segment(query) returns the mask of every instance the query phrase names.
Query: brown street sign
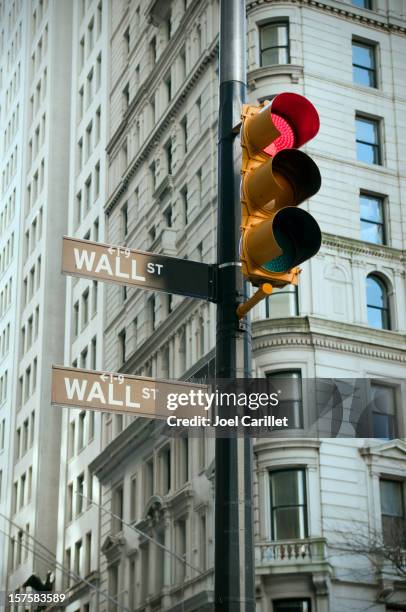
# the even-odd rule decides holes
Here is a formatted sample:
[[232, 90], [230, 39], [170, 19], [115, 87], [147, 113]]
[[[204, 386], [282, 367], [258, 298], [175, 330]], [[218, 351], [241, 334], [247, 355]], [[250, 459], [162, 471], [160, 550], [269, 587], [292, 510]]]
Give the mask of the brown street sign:
[[66, 274], [129, 285], [134, 285], [138, 287], [210, 300], [214, 300], [214, 284], [213, 273], [214, 267], [208, 264], [197, 262], [115, 246], [68, 237], [63, 237], [62, 272]]
[[103, 372], [58, 366], [52, 366], [52, 381], [51, 404], [65, 406], [129, 414], [164, 419], [172, 415], [182, 418], [189, 418], [195, 416], [208, 417], [208, 412], [204, 407], [204, 399], [207, 387], [203, 385], [181, 382], [174, 382], [155, 380], [151, 378], [134, 376], [120, 373]]

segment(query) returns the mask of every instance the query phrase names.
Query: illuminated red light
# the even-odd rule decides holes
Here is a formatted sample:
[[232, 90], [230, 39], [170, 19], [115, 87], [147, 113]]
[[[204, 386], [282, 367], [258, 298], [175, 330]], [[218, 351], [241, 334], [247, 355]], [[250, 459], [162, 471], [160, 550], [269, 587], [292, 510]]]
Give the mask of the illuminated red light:
[[272, 120], [275, 126], [278, 130], [280, 132], [280, 136], [274, 140], [271, 144], [264, 149], [264, 152], [273, 157], [275, 156], [277, 152], [286, 149], [295, 148], [295, 135], [293, 130], [290, 124], [284, 118], [279, 115], [272, 113]]

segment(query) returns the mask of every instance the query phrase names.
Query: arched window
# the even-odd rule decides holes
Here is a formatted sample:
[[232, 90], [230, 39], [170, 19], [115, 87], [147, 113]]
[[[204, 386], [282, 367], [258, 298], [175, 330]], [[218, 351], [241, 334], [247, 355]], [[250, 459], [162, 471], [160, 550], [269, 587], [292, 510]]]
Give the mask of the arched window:
[[367, 308], [368, 324], [373, 327], [381, 329], [390, 329], [390, 316], [388, 295], [387, 288], [383, 280], [379, 276], [372, 274], [367, 277]]

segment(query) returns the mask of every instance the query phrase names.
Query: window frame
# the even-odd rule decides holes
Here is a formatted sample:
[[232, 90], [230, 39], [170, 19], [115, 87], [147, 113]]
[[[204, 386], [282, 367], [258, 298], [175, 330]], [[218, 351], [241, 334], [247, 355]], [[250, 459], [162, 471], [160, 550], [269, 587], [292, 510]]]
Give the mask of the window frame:
[[272, 608], [274, 612], [278, 612], [278, 605], [283, 605], [289, 603], [307, 603], [308, 605], [308, 610], [305, 612], [312, 612], [312, 602], [310, 598], [290, 598], [278, 599], [272, 600]]
[[[373, 244], [387, 246], [388, 244], [387, 215], [387, 196], [370, 192], [361, 189], [359, 196], [360, 210], [360, 218], [361, 228], [360, 226], [361, 239], [369, 244]], [[361, 202], [362, 198], [374, 199], [380, 203], [382, 220], [382, 223], [377, 222], [362, 217], [361, 206]], [[381, 226], [382, 230], [382, 242], [372, 242], [365, 239], [362, 235], [362, 222], [367, 223], [371, 225]]]
[[110, 529], [112, 534], [115, 535], [122, 532], [124, 527], [125, 519], [125, 494], [124, 481], [120, 481], [112, 487], [111, 498], [111, 506], [112, 512]]
[[299, 316], [299, 299], [298, 286], [292, 285], [286, 285], [284, 288], [278, 289], [276, 293], [273, 292], [271, 295], [266, 297], [264, 307], [265, 305], [265, 318], [270, 319], [280, 317], [272, 317], [271, 310], [272, 299], [273, 297], [286, 294], [289, 295], [289, 294], [293, 296], [295, 314], [289, 314], [284, 316], [286, 317]]
[[[368, 326], [375, 329], [388, 330], [392, 330], [392, 324], [391, 307], [389, 295], [389, 288], [386, 280], [385, 280], [377, 273], [373, 271], [366, 276], [366, 305]], [[368, 279], [373, 279], [382, 289], [385, 296], [386, 302], [386, 306], [381, 308], [377, 306], [372, 305], [368, 303]], [[368, 314], [370, 309], [379, 310], [381, 313], [381, 320], [384, 321], [382, 318], [382, 312], [386, 314], [386, 324], [380, 327], [376, 327], [370, 323]]]
[[[355, 132], [356, 154], [357, 161], [368, 166], [384, 166], [383, 162], [382, 129], [382, 119], [378, 117], [364, 114], [361, 112], [356, 111], [355, 116]], [[361, 140], [357, 138], [357, 122], [359, 121], [368, 122], [376, 125], [377, 143], [373, 143]], [[359, 158], [358, 151], [358, 144], [367, 145], [374, 151], [374, 160], [372, 163]], [[375, 150], [377, 154], [375, 162]]]
[[[290, 426], [284, 429], [291, 430], [304, 429], [304, 404], [303, 381], [302, 369], [293, 367], [288, 369], [281, 369], [266, 371], [265, 376], [269, 383], [273, 378], [285, 378], [288, 380], [293, 380], [295, 379], [300, 381], [300, 400], [289, 399], [285, 400], [280, 400], [276, 408], [287, 402], [294, 404], [299, 404], [299, 409], [300, 413], [295, 415], [295, 422], [294, 426]], [[299, 421], [299, 425], [297, 425], [297, 420]], [[292, 376], [286, 377], [287, 374]]]
[[[375, 89], [379, 88], [378, 58], [378, 44], [377, 42], [359, 38], [357, 36], [353, 36], [351, 41], [352, 55], [353, 81], [357, 86], [370, 88]], [[369, 68], [360, 64], [355, 64], [354, 61], [353, 49], [354, 45], [361, 46], [372, 50], [373, 56], [373, 68]], [[359, 68], [373, 74], [373, 85], [366, 85], [355, 80], [354, 75], [354, 68]]]
[[[284, 65], [288, 65], [291, 63], [290, 42], [290, 29], [289, 18], [280, 18], [273, 19], [258, 24], [259, 57], [259, 67], [266, 67]], [[274, 27], [283, 26], [286, 28], [287, 41], [287, 45], [274, 45], [269, 47], [263, 48], [262, 43], [262, 32], [265, 28], [270, 26]], [[284, 63], [263, 63], [263, 56], [264, 52], [272, 50], [273, 49], [286, 49], [287, 55], [287, 61]]]
[[[404, 539], [402, 547], [402, 550], [406, 550], [406, 484], [405, 480], [388, 474], [381, 474], [379, 478], [380, 511], [381, 522], [382, 536], [385, 545], [389, 545], [385, 540], [384, 522], [383, 517], [386, 517], [403, 521], [403, 534]], [[401, 489], [401, 497], [402, 513], [401, 515], [389, 514], [385, 514], [382, 510], [382, 494], [381, 483], [385, 481], [399, 484]], [[394, 545], [391, 542], [390, 546]]]
[[[392, 440], [397, 438], [401, 433], [402, 425], [399, 411], [398, 411], [400, 396], [399, 398], [400, 390], [399, 385], [394, 382], [387, 382], [386, 380], [377, 378], [369, 380], [368, 393], [368, 397], [370, 408], [370, 425], [371, 437], [382, 440]], [[393, 394], [393, 414], [386, 412], [385, 414], [374, 409], [373, 387], [385, 387], [390, 389]], [[392, 423], [393, 437], [389, 438], [380, 438], [375, 435], [374, 420], [374, 414], [383, 414], [389, 417], [392, 417]]]
[[[309, 533], [308, 501], [307, 488], [308, 490], [307, 467], [304, 465], [299, 466], [293, 465], [291, 466], [282, 467], [274, 470], [270, 469], [268, 471], [269, 493], [269, 524], [270, 526], [269, 535], [271, 542], [284, 541], [286, 540], [278, 540], [275, 536], [275, 531], [274, 510], [284, 508], [301, 508], [304, 528], [304, 536], [302, 537], [292, 538], [285, 541], [296, 540], [302, 540], [307, 538]], [[302, 483], [304, 494], [304, 504], [283, 505], [275, 506], [272, 499], [272, 484], [271, 479], [275, 474], [279, 474], [284, 472], [300, 472], [302, 476]]]

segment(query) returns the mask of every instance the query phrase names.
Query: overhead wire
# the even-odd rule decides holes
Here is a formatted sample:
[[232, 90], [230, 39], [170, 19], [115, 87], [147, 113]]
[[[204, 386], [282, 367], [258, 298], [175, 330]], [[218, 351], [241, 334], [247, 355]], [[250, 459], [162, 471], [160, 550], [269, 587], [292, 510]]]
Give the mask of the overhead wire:
[[[100, 589], [92, 583], [61, 563], [57, 560], [55, 554], [30, 533], [2, 513], [0, 513], [1, 516], [23, 533], [33, 540], [35, 543], [44, 548], [49, 557], [39, 551], [29, 547], [27, 543], [21, 542], [21, 545], [46, 563], [55, 564], [56, 568], [70, 577], [72, 577], [79, 583], [83, 582], [92, 589], [126, 612], [130, 612], [129, 608], [119, 603], [116, 599], [106, 592]], [[0, 531], [10, 539], [12, 536], [0, 528]]]

